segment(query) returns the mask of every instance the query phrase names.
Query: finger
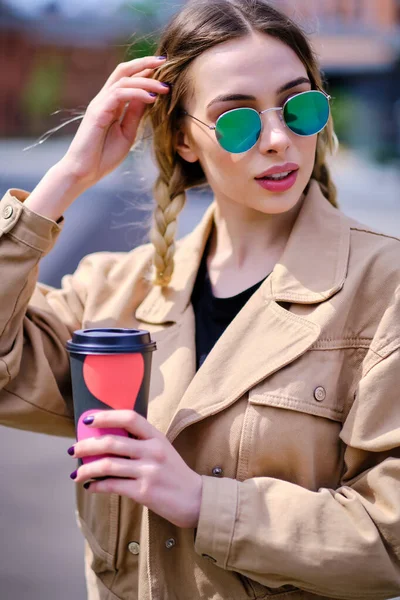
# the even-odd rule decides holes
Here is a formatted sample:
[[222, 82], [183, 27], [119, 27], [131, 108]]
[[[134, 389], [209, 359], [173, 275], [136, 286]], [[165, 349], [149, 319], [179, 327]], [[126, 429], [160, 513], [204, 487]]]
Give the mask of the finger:
[[[138, 125], [145, 111], [145, 105], [134, 102], [127, 102], [125, 106], [121, 107], [117, 113], [117, 118], [121, 126], [124, 136], [129, 140], [135, 137]], [[124, 77], [110, 89], [108, 93], [112, 93], [114, 90], [127, 89], [142, 89], [154, 94], [168, 94], [170, 90], [168, 85], [153, 79], [139, 78], [135, 79]]]
[[112, 86], [116, 82], [124, 76], [131, 77], [146, 69], [150, 69], [153, 70], [158, 68], [165, 63], [166, 58], [160, 59], [159, 57], [149, 56], [148, 57], [138, 58], [131, 61], [119, 63], [115, 69], [106, 81], [102, 89], [105, 89]]
[[[133, 144], [135, 140], [137, 135], [140, 122], [144, 115], [146, 108], [146, 104], [139, 105], [133, 102], [126, 103], [124, 108], [119, 115], [119, 122], [121, 129], [121, 131], [126, 140], [131, 144]], [[153, 98], [156, 100], [156, 97]]]
[[154, 438], [160, 438], [165, 436], [158, 430], [146, 419], [138, 413], [132, 410], [107, 410], [98, 412], [93, 415], [88, 415], [91, 419], [91, 423], [87, 423], [87, 417], [84, 421], [85, 425], [102, 428], [103, 427], [121, 427], [136, 437], [143, 440]]
[[120, 457], [105, 457], [85, 464], [79, 467], [74, 481], [78, 483], [93, 479], [105, 477], [114, 477], [136, 479], [140, 474], [141, 463]]
[[146, 440], [137, 440], [117, 435], [108, 434], [103, 436], [88, 438], [76, 443], [73, 448], [73, 452], [72, 456], [75, 458], [82, 458], [88, 456], [93, 456], [106, 454], [110, 454], [131, 459], [138, 459], [143, 457], [149, 455], [149, 448], [147, 447]]
[[87, 482], [84, 486], [90, 493], [115, 493], [119, 495], [129, 497], [136, 501], [139, 494], [140, 484], [135, 480], [129, 479], [111, 478], [103, 481], [95, 481]]
[[158, 95], [141, 89], [119, 88], [111, 92], [106, 97], [92, 105], [91, 109], [96, 115], [96, 122], [99, 127], [109, 128], [110, 124], [110, 112], [114, 121], [120, 117], [124, 109], [124, 103], [131, 101], [138, 105], [138, 114], [143, 108], [143, 104], [153, 104]]
[[155, 71], [154, 67], [153, 69], [146, 69], [131, 76], [132, 78], [141, 77], [150, 77]]
[[108, 93], [112, 90], [122, 88], [138, 88], [159, 93], [168, 93], [170, 89], [169, 85], [157, 80], [141, 77], [132, 78], [128, 77], [123, 77], [117, 82], [113, 85]]

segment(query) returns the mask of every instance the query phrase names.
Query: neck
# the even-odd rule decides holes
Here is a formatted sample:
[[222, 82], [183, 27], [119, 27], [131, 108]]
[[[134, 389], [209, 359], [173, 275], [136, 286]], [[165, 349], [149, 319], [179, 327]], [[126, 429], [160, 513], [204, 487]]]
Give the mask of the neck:
[[234, 295], [260, 281], [270, 273], [284, 250], [289, 236], [302, 204], [302, 199], [290, 210], [281, 214], [265, 214], [248, 207], [216, 198], [216, 208], [207, 264], [214, 293], [220, 296]]

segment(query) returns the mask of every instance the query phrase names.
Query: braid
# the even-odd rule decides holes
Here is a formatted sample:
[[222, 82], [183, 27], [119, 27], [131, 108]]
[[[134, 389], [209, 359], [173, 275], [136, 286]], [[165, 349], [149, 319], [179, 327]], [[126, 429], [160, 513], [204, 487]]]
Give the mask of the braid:
[[174, 268], [174, 263], [175, 241], [177, 226], [177, 218], [185, 205], [186, 197], [184, 182], [185, 180], [180, 161], [175, 164], [168, 184], [168, 179], [165, 175], [160, 174], [157, 179], [154, 188], [154, 197], [157, 204], [154, 212], [153, 225], [150, 235], [150, 239], [155, 249], [154, 257], [155, 275], [154, 284], [164, 286], [168, 285], [171, 279]]

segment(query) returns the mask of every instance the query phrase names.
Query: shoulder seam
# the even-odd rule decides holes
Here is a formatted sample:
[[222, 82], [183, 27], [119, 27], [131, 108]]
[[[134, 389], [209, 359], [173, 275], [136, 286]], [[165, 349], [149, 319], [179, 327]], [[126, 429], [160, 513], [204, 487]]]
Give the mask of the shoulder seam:
[[400, 349], [400, 343], [399, 343], [394, 347], [386, 354], [382, 354], [381, 351], [382, 350], [378, 351], [371, 348], [369, 349], [374, 353], [375, 357], [380, 357], [368, 367], [363, 375], [363, 377], [367, 376], [370, 372], [372, 370], [379, 364], [381, 363], [392, 355], [392, 354]]
[[395, 240], [400, 242], [400, 238], [387, 234], [367, 229], [358, 228], [353, 226], [350, 226], [350, 230], [366, 233], [370, 233], [369, 234], [387, 238]]

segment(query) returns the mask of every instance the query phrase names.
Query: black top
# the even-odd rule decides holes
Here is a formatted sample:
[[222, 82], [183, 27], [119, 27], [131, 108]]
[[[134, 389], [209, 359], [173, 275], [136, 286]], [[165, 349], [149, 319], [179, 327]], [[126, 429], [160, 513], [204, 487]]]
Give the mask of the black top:
[[196, 346], [196, 363], [197, 369], [201, 366], [209, 353], [219, 338], [231, 322], [266, 278], [249, 288], [234, 296], [226, 298], [218, 298], [213, 295], [212, 288], [208, 273], [207, 264], [208, 244], [199, 268], [191, 299], [193, 305], [195, 316]]

